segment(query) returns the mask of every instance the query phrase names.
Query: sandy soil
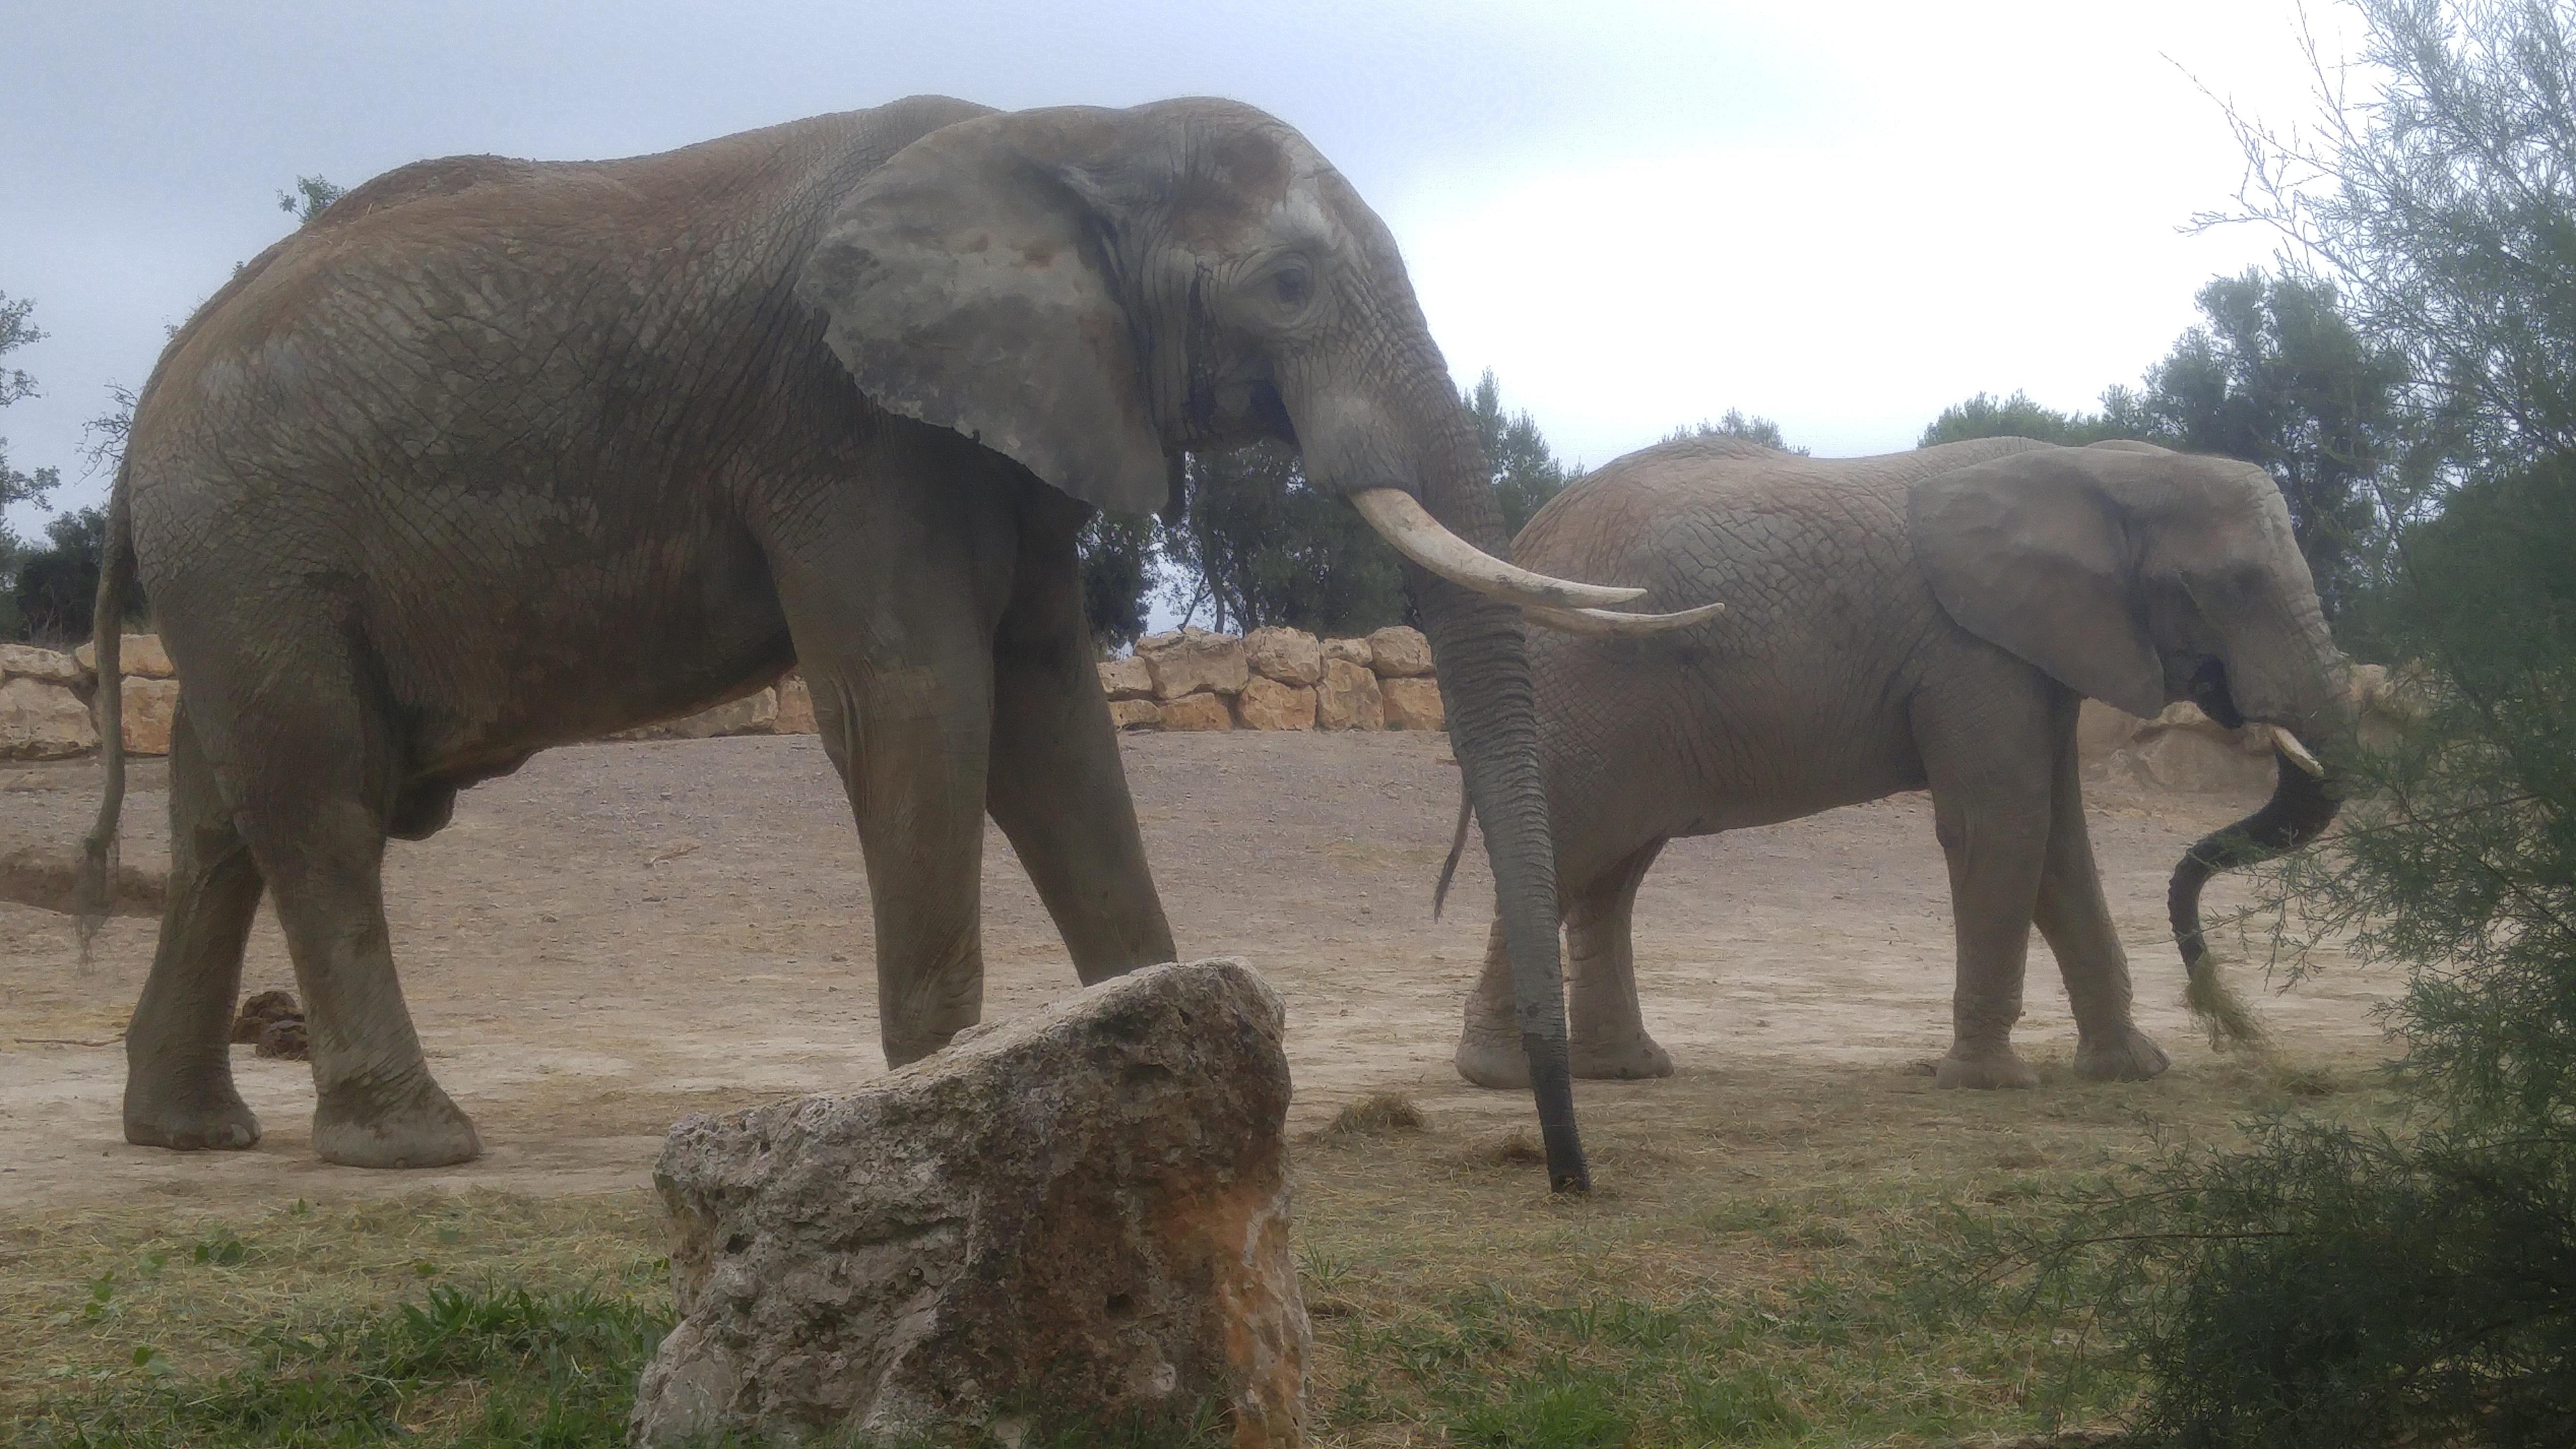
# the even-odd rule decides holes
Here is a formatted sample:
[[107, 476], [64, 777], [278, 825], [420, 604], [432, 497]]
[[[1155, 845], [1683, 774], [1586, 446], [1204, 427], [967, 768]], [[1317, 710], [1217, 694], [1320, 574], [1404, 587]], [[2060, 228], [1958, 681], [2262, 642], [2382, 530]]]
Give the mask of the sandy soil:
[[[839, 1088], [879, 1073], [869, 916], [857, 840], [823, 752], [811, 736], [569, 747], [463, 796], [452, 827], [426, 843], [393, 845], [387, 872], [397, 959], [434, 1070], [478, 1122], [488, 1154], [462, 1169], [395, 1176], [321, 1165], [310, 1155], [307, 1069], [236, 1050], [236, 1076], [268, 1133], [251, 1153], [182, 1155], [124, 1145], [119, 1130], [123, 1025], [149, 960], [156, 922], [112, 919], [82, 972], [68, 917], [0, 903], [0, 1212], [160, 1194], [189, 1199], [320, 1198], [478, 1184], [542, 1192], [590, 1192], [642, 1182], [671, 1118], [786, 1093]], [[1127, 736], [1126, 759], [1159, 882], [1184, 954], [1246, 956], [1287, 995], [1298, 1128], [1367, 1090], [1400, 1088], [1453, 1114], [1518, 1121], [1526, 1097], [1466, 1088], [1448, 1065], [1462, 997], [1480, 962], [1491, 886], [1473, 850], [1445, 922], [1427, 909], [1458, 788], [1443, 736], [1238, 734]], [[1675, 843], [1643, 890], [1637, 959], [1649, 1025], [1676, 1060], [1682, 1092], [1746, 1063], [1911, 1066], [1946, 1050], [1952, 962], [1945, 879], [1926, 799], [1917, 794], [1753, 832]], [[2181, 973], [2161, 917], [2165, 876], [2190, 839], [2252, 803], [2224, 797], [2151, 795], [2096, 783], [2094, 839], [2139, 982], [2140, 1020], [2191, 1074], [2212, 1059], [2180, 1005]], [[1075, 989], [1052, 926], [998, 832], [989, 837], [985, 879], [988, 1019], [1027, 1010]], [[2359, 1059], [2385, 1050], [2367, 1009], [2395, 983], [2324, 955], [2325, 973], [2260, 1007], [2285, 1046], [2306, 1058]], [[0, 849], [75, 839], [96, 804], [96, 768], [84, 763], [0, 768]], [[2036, 1061], [2070, 1057], [2074, 1032], [2044, 946], [2036, 942], [2021, 1049]], [[125, 818], [128, 861], [166, 859], [165, 775], [156, 762], [138, 769]], [[264, 911], [243, 989], [293, 985], [283, 947]], [[1583, 1083], [1578, 1106], [1616, 1112], [1627, 1084]], [[2213, 920], [2237, 897], [2223, 882], [2210, 893]]]

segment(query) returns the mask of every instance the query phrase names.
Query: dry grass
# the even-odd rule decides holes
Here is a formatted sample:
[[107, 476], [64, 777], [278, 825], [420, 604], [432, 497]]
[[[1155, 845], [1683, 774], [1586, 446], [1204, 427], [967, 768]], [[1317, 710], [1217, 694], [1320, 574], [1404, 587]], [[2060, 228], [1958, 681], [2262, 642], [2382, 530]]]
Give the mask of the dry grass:
[[[1525, 1129], [1503, 1127], [1501, 1099], [1458, 1092], [1423, 1105], [1394, 1094], [1358, 1102], [1295, 1149], [1299, 1259], [1316, 1330], [1312, 1402], [1317, 1442], [1327, 1445], [1653, 1446], [1715, 1443], [1950, 1444], [2097, 1424], [2118, 1406], [2116, 1380], [2064, 1400], [2051, 1374], [2053, 1324], [1989, 1324], [1958, 1317], [1920, 1292], [1950, 1211], [2037, 1212], [2055, 1190], [2183, 1141], [2222, 1141], [2245, 1114], [2290, 1104], [2360, 1119], [2398, 1110], [2366, 1065], [2233, 1060], [2130, 1088], [2073, 1083], [2062, 1069], [2032, 1093], [1945, 1093], [1904, 1069], [1767, 1068], [1579, 1089], [1599, 1190], [1587, 1197], [1551, 1196]], [[657, 1207], [642, 1193], [545, 1200], [495, 1193], [221, 1210], [169, 1200], [25, 1219], [0, 1232], [0, 1315], [25, 1329], [0, 1343], [0, 1424], [38, 1399], [109, 1404], [244, 1367], [255, 1343], [329, 1332], [445, 1285], [594, 1291], [654, 1316], [669, 1311]], [[425, 1398], [423, 1444], [473, 1442], [482, 1386], [469, 1377]]]
[[1428, 1123], [1419, 1107], [1409, 1096], [1392, 1092], [1378, 1092], [1344, 1105], [1323, 1130], [1324, 1134], [1342, 1136], [1379, 1136], [1424, 1131]]

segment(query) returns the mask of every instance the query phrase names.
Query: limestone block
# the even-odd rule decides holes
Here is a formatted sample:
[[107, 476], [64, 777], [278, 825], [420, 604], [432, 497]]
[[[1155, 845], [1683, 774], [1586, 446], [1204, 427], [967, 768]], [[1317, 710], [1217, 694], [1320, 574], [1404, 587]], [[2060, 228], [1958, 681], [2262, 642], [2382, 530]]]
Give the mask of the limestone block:
[[1317, 727], [1325, 730], [1380, 729], [1385, 725], [1380, 681], [1368, 668], [1342, 659], [1330, 659], [1326, 663], [1324, 680], [1317, 688]]
[[[172, 678], [177, 673], [157, 634], [145, 635], [121, 634], [119, 668], [121, 675], [153, 678]], [[96, 674], [95, 643], [91, 642], [79, 645], [73, 656], [83, 674]]]
[[625, 740], [699, 739], [746, 734], [774, 733], [778, 712], [777, 690], [766, 689], [679, 719], [618, 732], [610, 738]]
[[1304, 631], [1281, 627], [1257, 629], [1243, 638], [1248, 662], [1253, 673], [1286, 685], [1311, 686], [1321, 681], [1323, 660], [1320, 640]]
[[1250, 676], [1242, 639], [1191, 628], [1176, 633], [1150, 635], [1138, 641], [1135, 654], [1146, 662], [1156, 698], [1171, 702], [1194, 692], [1207, 691], [1230, 695], [1240, 690]]
[[1339, 639], [1327, 638], [1321, 642], [1321, 652], [1324, 661], [1342, 660], [1356, 664], [1365, 669], [1371, 667], [1373, 652], [1369, 640], [1358, 638]]
[[1379, 629], [1367, 637], [1371, 652], [1370, 668], [1382, 678], [1427, 676], [1434, 672], [1433, 658], [1427, 638], [1421, 631], [1408, 626], [1396, 625]]
[[1050, 1009], [962, 1034], [949, 1048], [846, 1094], [813, 1096], [675, 1124], [653, 1171], [673, 1225], [672, 1272], [679, 1318], [643, 1374], [631, 1423], [633, 1443], [941, 1442], [1081, 1434], [1087, 1425], [1211, 1406], [1229, 1414], [1239, 1449], [1302, 1443], [1304, 1362], [1311, 1338], [1292, 1256], [1284, 1125], [1290, 1090], [1279, 997], [1239, 960], [1150, 967], [1086, 989]]
[[1445, 730], [1445, 708], [1436, 678], [1425, 677], [1384, 678], [1380, 682], [1384, 722], [1387, 728], [1438, 731]]
[[182, 688], [177, 679], [140, 677], [121, 679], [119, 691], [121, 734], [127, 752], [138, 755], [156, 756], [169, 754], [171, 733]]
[[1109, 704], [1113, 725], [1120, 730], [1148, 730], [1162, 728], [1163, 708], [1152, 699], [1112, 699]]
[[1122, 659], [1102, 662], [1097, 667], [1104, 693], [1112, 701], [1150, 699], [1155, 691], [1151, 674], [1143, 658], [1132, 656]]
[[1244, 728], [1260, 730], [1307, 730], [1313, 728], [1316, 711], [1316, 693], [1313, 688], [1283, 683], [1268, 677], [1257, 675], [1248, 681], [1236, 702], [1237, 714]]
[[810, 687], [799, 672], [789, 672], [776, 687], [776, 704], [772, 732], [779, 734], [818, 734], [818, 726]]
[[88, 706], [66, 686], [29, 677], [13, 677], [0, 684], [0, 759], [52, 759], [78, 755], [98, 746], [98, 735]]
[[1220, 731], [1233, 729], [1233, 718], [1226, 699], [1212, 692], [1201, 691], [1163, 702], [1159, 707], [1161, 727], [1166, 731]]
[[2077, 738], [2079, 761], [2088, 766], [2104, 762], [2116, 751], [2129, 743], [2149, 722], [2100, 701], [2087, 698], [2080, 705]]
[[30, 678], [49, 683], [76, 684], [83, 682], [88, 674], [73, 655], [23, 644], [0, 643], [0, 676]]

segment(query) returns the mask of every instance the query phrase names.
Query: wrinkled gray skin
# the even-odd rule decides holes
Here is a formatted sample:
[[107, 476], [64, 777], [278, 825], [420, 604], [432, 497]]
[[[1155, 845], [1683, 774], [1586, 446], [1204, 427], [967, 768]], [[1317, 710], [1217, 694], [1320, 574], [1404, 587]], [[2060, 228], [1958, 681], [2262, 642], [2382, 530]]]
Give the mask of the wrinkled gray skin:
[[[1595, 1079], [1667, 1076], [1672, 1061], [1644, 1028], [1635, 983], [1630, 919], [1638, 886], [1668, 839], [1768, 824], [1928, 785], [1951, 881], [1957, 955], [1953, 1046], [1936, 1071], [1944, 1087], [2030, 1086], [2036, 1078], [2008, 1041], [2020, 1012], [2030, 929], [2035, 923], [2058, 959], [2081, 1035], [2075, 1069], [2086, 1078], [2137, 1080], [2165, 1070], [2167, 1054], [2132, 1024], [2130, 976], [2095, 867], [2082, 810], [2075, 739], [2079, 699], [2090, 695], [2142, 716], [2191, 698], [2223, 722], [2272, 721], [2314, 742], [2346, 727], [2341, 657], [2333, 646], [2278, 488], [2256, 467], [2125, 443], [2071, 450], [2008, 437], [1855, 460], [1811, 460], [1725, 439], [1670, 443], [1617, 459], [1549, 503], [1515, 541], [1523, 566], [1651, 588], [1640, 609], [1727, 602], [1719, 619], [1656, 640], [1600, 641], [1541, 633], [1530, 644], [1569, 952], [1572, 1071]], [[1507, 969], [1495, 951], [1467, 1005], [1456, 1067], [1480, 1086], [1518, 1085]], [[2295, 769], [2275, 803], [2319, 794]], [[2333, 814], [2299, 807], [2301, 844]]]
[[[477, 1133], [428, 1071], [397, 981], [378, 879], [386, 841], [439, 830], [460, 788], [515, 769], [537, 749], [699, 709], [759, 689], [795, 662], [811, 682], [823, 741], [852, 801], [872, 887], [884, 1051], [897, 1064], [934, 1051], [980, 1015], [979, 852], [987, 811], [1013, 841], [1087, 983], [1178, 954], [1146, 864], [1081, 611], [1073, 538], [1093, 507], [1163, 507], [1176, 454], [1270, 435], [1295, 440], [1318, 487], [1400, 487], [1472, 543], [1503, 546], [1479, 448], [1384, 225], [1297, 133], [1248, 107], [1210, 100], [1010, 113], [919, 97], [620, 162], [540, 165], [479, 156], [415, 164], [364, 185], [241, 271], [170, 344], [135, 415], [103, 595], [141, 578], [188, 690], [172, 738], [173, 870], [159, 947], [128, 1036], [127, 1139], [171, 1148], [248, 1147], [261, 1130], [231, 1082], [226, 1041], [246, 935], [263, 890], [275, 901], [309, 1014], [319, 1156], [343, 1164], [422, 1167], [474, 1157]], [[1465, 772], [1501, 867], [1507, 933], [1528, 980], [1528, 1022], [1559, 1184], [1583, 1181], [1563, 1071], [1554, 896], [1520, 623], [1514, 608], [1415, 573]], [[114, 767], [96, 855], [113, 832]]]

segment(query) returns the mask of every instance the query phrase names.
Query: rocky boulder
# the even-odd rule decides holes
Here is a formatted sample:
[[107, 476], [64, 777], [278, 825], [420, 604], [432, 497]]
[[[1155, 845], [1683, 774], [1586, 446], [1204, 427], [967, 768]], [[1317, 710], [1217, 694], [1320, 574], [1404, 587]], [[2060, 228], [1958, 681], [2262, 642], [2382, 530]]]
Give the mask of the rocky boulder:
[[89, 674], [72, 655], [24, 644], [0, 643], [0, 676], [29, 678], [54, 684], [78, 684], [84, 682]]
[[1321, 642], [1315, 636], [1296, 629], [1271, 627], [1256, 630], [1244, 637], [1248, 665], [1255, 674], [1285, 685], [1311, 686], [1321, 681], [1323, 670]]
[[1434, 670], [1432, 654], [1426, 636], [1420, 631], [1408, 626], [1396, 625], [1375, 630], [1367, 639], [1371, 654], [1368, 666], [1382, 678], [1430, 676]]
[[1325, 661], [1341, 660], [1355, 664], [1366, 670], [1372, 663], [1372, 649], [1368, 639], [1329, 639], [1322, 640], [1320, 652]]
[[1437, 679], [1424, 677], [1382, 678], [1379, 684], [1382, 700], [1383, 719], [1386, 728], [1438, 731], [1445, 730], [1445, 709]]
[[789, 672], [776, 687], [776, 705], [772, 728], [774, 733], [814, 735], [820, 732], [810, 687], [798, 672]]
[[1121, 730], [1148, 730], [1161, 728], [1163, 711], [1161, 706], [1151, 699], [1113, 699], [1108, 703], [1114, 727]]
[[1150, 699], [1154, 693], [1153, 679], [1144, 659], [1132, 655], [1128, 658], [1103, 662], [1096, 666], [1104, 692], [1111, 701]]
[[1326, 662], [1324, 681], [1317, 687], [1317, 728], [1329, 730], [1379, 729], [1384, 727], [1382, 695], [1378, 678], [1367, 668], [1343, 659], [1331, 659]]
[[1145, 661], [1157, 700], [1172, 701], [1200, 690], [1229, 695], [1240, 691], [1250, 676], [1243, 640], [1190, 627], [1175, 633], [1147, 635], [1136, 642], [1135, 655]]
[[693, 740], [745, 734], [775, 733], [778, 714], [778, 695], [776, 689], [765, 689], [683, 718], [618, 732], [609, 737], [620, 740]]
[[[119, 672], [121, 676], [151, 678], [174, 678], [176, 670], [157, 634], [145, 635], [124, 634], [120, 636]], [[96, 643], [82, 643], [74, 652], [73, 657], [83, 675], [96, 675]]]
[[1308, 1328], [1291, 1251], [1284, 1126], [1289, 1090], [1280, 998], [1240, 961], [1155, 966], [1090, 988], [1039, 1014], [964, 1033], [947, 1049], [846, 1095], [809, 1097], [675, 1124], [653, 1172], [673, 1224], [672, 1271], [679, 1319], [644, 1372], [631, 1424], [635, 1445], [676, 1446], [732, 1435], [744, 1442], [961, 1440], [980, 1433], [1012, 1443], [1035, 1427], [1072, 1435], [1104, 1420], [1185, 1415], [1198, 1404], [1229, 1412], [1237, 1447], [1300, 1444]]
[[133, 754], [157, 756], [169, 754], [171, 733], [181, 693], [180, 683], [173, 678], [135, 677], [119, 681], [121, 734], [126, 750]]
[[1316, 711], [1316, 690], [1284, 683], [1257, 674], [1248, 682], [1236, 701], [1237, 714], [1244, 728], [1259, 730], [1306, 730], [1313, 728]]
[[1159, 705], [1160, 725], [1166, 731], [1187, 732], [1231, 730], [1234, 726], [1233, 714], [1225, 698], [1212, 692], [1197, 692], [1163, 702]]
[[12, 677], [0, 683], [0, 759], [53, 759], [79, 755], [98, 746], [98, 735], [89, 707], [67, 686], [31, 677]]

